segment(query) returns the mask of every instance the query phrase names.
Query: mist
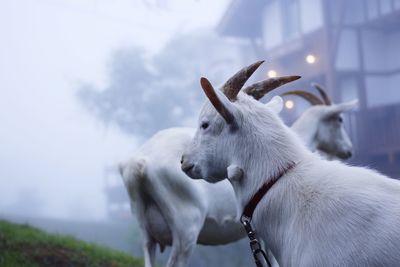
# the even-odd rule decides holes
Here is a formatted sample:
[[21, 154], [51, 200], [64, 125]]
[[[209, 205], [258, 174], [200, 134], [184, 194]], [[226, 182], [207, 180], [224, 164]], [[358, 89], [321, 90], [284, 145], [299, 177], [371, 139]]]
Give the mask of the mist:
[[[313, 92], [310, 82], [318, 82], [324, 86], [336, 103], [359, 98], [359, 107], [345, 116], [345, 123], [355, 149], [355, 155], [348, 163], [374, 168], [395, 178], [400, 177], [400, 130], [399, 126], [400, 40], [399, 1], [377, 1], [375, 6], [358, 1], [351, 2], [347, 8], [323, 0], [303, 1], [255, 1], [247, 5], [242, 1], [121, 0], [117, 1], [95, 0], [43, 0], [17, 1], [5, 0], [0, 3], [0, 141], [0, 217], [19, 222], [27, 222], [49, 231], [69, 234], [142, 256], [136, 219], [131, 214], [127, 195], [116, 169], [118, 163], [129, 158], [144, 141], [161, 129], [177, 126], [195, 126], [199, 109], [205, 98], [199, 86], [199, 77], [206, 76], [215, 84], [221, 84], [241, 67], [261, 59], [267, 60], [260, 72], [250, 80], [255, 81], [278, 75], [302, 75], [300, 82], [278, 90], [278, 94], [290, 89], [301, 89]], [[244, 241], [227, 247], [199, 248], [192, 261], [196, 266], [222, 266], [223, 261], [218, 254], [229, 252], [230, 257], [239, 249], [244, 252], [236, 254], [238, 265], [249, 263], [250, 257]], [[283, 120], [290, 125], [310, 104], [296, 97], [288, 97], [295, 105], [282, 111]], [[332, 13], [330, 26], [320, 11], [324, 6]], [[116, 233], [105, 236], [101, 232]], [[126, 233], [133, 234], [127, 240]]]
[[[105, 220], [106, 216], [104, 189], [104, 168], [125, 158], [137, 147], [137, 137], [123, 132], [116, 124], [104, 124], [89, 114], [76, 96], [82, 84], [87, 83], [100, 87], [107, 83], [108, 64], [114, 51], [124, 47], [139, 46], [146, 55], [154, 54], [179, 30], [188, 31], [199, 26], [211, 28], [216, 21], [218, 12], [214, 11], [214, 20], [199, 17], [188, 24], [188, 16], [195, 16], [195, 9], [208, 7], [206, 2], [184, 4], [171, 1], [164, 5], [139, 1], [120, 1], [113, 3], [106, 1], [39, 1], [3, 1], [0, 10], [0, 27], [3, 41], [0, 45], [1, 93], [0, 101], [1, 141], [0, 192], [1, 198], [0, 211], [9, 214], [46, 216], [58, 218]], [[222, 11], [221, 4], [214, 9]], [[36, 205], [22, 205], [24, 202]]]

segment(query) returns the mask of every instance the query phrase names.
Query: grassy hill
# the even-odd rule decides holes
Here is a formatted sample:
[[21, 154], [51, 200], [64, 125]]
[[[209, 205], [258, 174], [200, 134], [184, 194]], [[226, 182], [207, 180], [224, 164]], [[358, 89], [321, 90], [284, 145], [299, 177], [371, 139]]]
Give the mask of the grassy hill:
[[70, 237], [58, 235], [51, 235], [26, 225], [19, 225], [0, 220], [0, 267], [13, 267], [17, 266], [24, 267], [36, 267], [49, 266], [65, 267], [69, 266], [80, 267], [123, 267], [128, 266], [130, 267], [143, 266], [143, 261], [132, 257], [127, 254], [96, 245], [90, 244]]

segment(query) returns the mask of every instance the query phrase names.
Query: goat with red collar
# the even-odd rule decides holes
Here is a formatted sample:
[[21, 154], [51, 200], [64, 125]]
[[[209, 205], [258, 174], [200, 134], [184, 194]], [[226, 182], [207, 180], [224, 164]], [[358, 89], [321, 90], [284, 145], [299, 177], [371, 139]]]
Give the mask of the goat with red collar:
[[309, 151], [294, 132], [284, 125], [278, 114], [282, 107], [282, 98], [276, 97], [264, 105], [236, 89], [225, 94], [215, 90], [207, 79], [201, 78], [201, 85], [209, 101], [205, 103], [200, 114], [197, 131], [190, 145], [183, 156], [182, 170], [193, 179], [203, 179], [209, 182], [215, 183], [228, 177], [236, 194], [238, 214], [242, 214], [253, 200], [251, 220], [259, 235], [265, 242], [276, 258], [281, 267], [288, 266], [310, 267], [315, 266], [398, 266], [400, 259], [400, 182], [389, 178], [369, 169], [349, 166], [336, 161], [327, 161]]

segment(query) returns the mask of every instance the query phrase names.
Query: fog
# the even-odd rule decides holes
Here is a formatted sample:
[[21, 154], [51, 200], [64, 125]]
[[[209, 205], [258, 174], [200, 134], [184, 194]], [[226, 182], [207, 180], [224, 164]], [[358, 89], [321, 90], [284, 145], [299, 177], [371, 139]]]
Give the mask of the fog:
[[[104, 192], [104, 167], [127, 157], [137, 146], [137, 138], [124, 132], [114, 124], [103, 124], [85, 110], [76, 95], [82, 84], [87, 83], [101, 87], [108, 83], [108, 63], [113, 52], [124, 47], [139, 46], [148, 55], [156, 53], [178, 32], [189, 32], [200, 28], [213, 28], [227, 3], [209, 1], [170, 1], [164, 4], [156, 2], [138, 1], [35, 1], [2, 1], [0, 5], [0, 30], [1, 34], [0, 51], [0, 94], [1, 147], [0, 152], [0, 213], [77, 219], [104, 220], [106, 216]], [[202, 11], [207, 10], [207, 18], [201, 15]]]
[[[201, 0], [182, 1], [178, 0], [28, 0], [2, 0], [0, 7], [0, 218], [29, 223], [48, 230], [70, 234], [141, 255], [136, 221], [130, 213], [127, 196], [115, 166], [132, 155], [137, 147], [158, 130], [174, 126], [194, 126], [199, 108], [205, 99], [199, 85], [199, 76], [206, 76], [215, 84], [220, 84], [238, 69], [259, 59], [267, 60], [250, 81], [260, 80], [272, 75], [302, 75], [302, 79], [276, 92], [281, 93], [288, 89], [302, 89], [314, 92], [309, 83], [317, 82], [323, 85], [336, 103], [359, 98], [359, 108], [345, 115], [345, 126], [352, 140], [355, 152], [349, 163], [371, 167], [394, 178], [400, 177], [400, 93], [399, 89], [400, 77], [400, 2], [396, 0], [349, 1], [342, 5], [328, 0], [254, 1], [225, 0], [221, 1]], [[242, 242], [225, 248], [200, 248], [193, 257], [198, 266], [221, 266], [228, 257], [236, 257], [238, 265], [248, 263], [249, 258], [242, 259], [247, 244]], [[292, 96], [293, 106], [282, 111], [283, 120], [290, 124], [310, 105], [305, 101]], [[116, 188], [117, 200], [108, 192]], [[132, 239], [126, 239], [126, 232], [132, 233]]]

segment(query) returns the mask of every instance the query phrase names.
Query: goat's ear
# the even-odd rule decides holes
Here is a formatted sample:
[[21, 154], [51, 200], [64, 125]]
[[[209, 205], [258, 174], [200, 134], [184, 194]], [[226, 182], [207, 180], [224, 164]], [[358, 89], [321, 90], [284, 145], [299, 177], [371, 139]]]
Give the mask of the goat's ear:
[[265, 105], [276, 113], [280, 113], [283, 108], [283, 99], [279, 96], [274, 96], [269, 102], [265, 104]]
[[202, 77], [200, 81], [202, 87], [207, 97], [210, 101], [211, 103], [218, 112], [225, 120], [228, 124], [235, 124], [234, 109], [235, 108], [228, 98], [221, 92], [217, 90], [217, 91], [214, 89], [210, 82], [206, 78]]
[[358, 104], [358, 99], [356, 99], [351, 101], [337, 104], [333, 104], [332, 106], [329, 106], [329, 113], [331, 114], [335, 114], [346, 112], [351, 110], [355, 108]]

